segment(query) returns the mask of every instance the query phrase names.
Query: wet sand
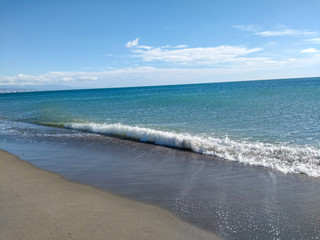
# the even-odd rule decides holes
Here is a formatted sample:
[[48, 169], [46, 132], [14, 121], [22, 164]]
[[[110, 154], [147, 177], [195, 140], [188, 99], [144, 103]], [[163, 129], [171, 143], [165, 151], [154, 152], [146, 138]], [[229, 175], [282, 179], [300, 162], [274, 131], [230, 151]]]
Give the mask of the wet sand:
[[45, 170], [39, 169], [26, 162], [19, 160], [16, 156], [0, 150], [0, 239], [14, 240], [23, 239], [140, 239], [220, 239], [220, 238], [183, 221], [169, 212], [158, 207], [125, 198], [85, 185], [68, 181], [57, 175]]
[[70, 137], [69, 131], [64, 129], [50, 129], [49, 135], [42, 134], [43, 128], [39, 126], [39, 130], [31, 128], [36, 137], [31, 137], [27, 134], [22, 137], [18, 137], [0, 139], [0, 147], [39, 168], [49, 170], [71, 181], [89, 185], [105, 191], [166, 209], [191, 224], [230, 240], [255, 239], [281, 239], [285, 240], [300, 239], [320, 240], [320, 190], [319, 179], [300, 174], [284, 174], [267, 168], [250, 166], [198, 154], [147, 144], [117, 139], [99, 135], [85, 134], [79, 137], [77, 131], [75, 137]]

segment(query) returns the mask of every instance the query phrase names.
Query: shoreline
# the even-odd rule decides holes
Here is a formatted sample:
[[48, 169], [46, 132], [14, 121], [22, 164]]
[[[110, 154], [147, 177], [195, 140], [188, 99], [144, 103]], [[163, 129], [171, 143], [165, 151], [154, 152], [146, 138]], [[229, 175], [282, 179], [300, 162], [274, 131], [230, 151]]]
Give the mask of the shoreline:
[[[8, 139], [0, 142], [3, 149], [13, 154], [32, 166], [52, 172], [72, 182], [84, 184], [125, 198], [159, 207], [188, 223], [210, 233], [217, 234], [225, 239], [270, 239], [275, 238], [288, 239], [316, 239], [320, 237], [320, 204], [320, 190], [319, 179], [297, 174], [283, 174], [259, 167], [243, 166], [233, 162], [213, 160], [205, 155], [196, 154], [150, 145], [96, 136], [91, 139], [44, 139], [23, 139], [19, 141]], [[0, 229], [4, 229], [1, 224], [9, 220], [2, 212], [0, 216]], [[2, 175], [1, 171], [4, 167], [0, 165], [0, 184]], [[180, 239], [185, 235], [177, 234], [176, 239]], [[12, 224], [13, 231], [17, 228], [18, 224]], [[174, 228], [176, 232], [181, 232], [181, 228]], [[156, 239], [153, 234], [149, 239]], [[0, 206], [4, 202], [0, 199]], [[2, 189], [0, 185], [0, 198]]]
[[129, 199], [83, 184], [69, 181], [54, 173], [36, 167], [7, 152], [0, 150], [0, 239], [113, 239], [222, 239], [217, 236], [188, 223], [175, 216], [170, 212], [159, 207]]

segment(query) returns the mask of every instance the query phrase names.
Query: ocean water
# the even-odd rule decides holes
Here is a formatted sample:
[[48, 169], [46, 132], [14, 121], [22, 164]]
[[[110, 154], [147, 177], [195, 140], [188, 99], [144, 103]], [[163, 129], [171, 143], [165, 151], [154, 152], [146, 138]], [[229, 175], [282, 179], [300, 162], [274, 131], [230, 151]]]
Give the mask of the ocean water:
[[[95, 134], [182, 149], [201, 154], [217, 157], [225, 161], [235, 161], [240, 163], [270, 168], [283, 173], [305, 174], [312, 177], [320, 177], [320, 78], [307, 78], [305, 79], [295, 79], [239, 82], [147, 87], [107, 89], [79, 90], [41, 92], [9, 93], [0, 94], [0, 137], [39, 136], [66, 137], [78, 138]], [[61, 135], [61, 128], [68, 130]]]
[[0, 94], [0, 148], [8, 151], [40, 168], [52, 171], [70, 180], [87, 184], [130, 198], [161, 206], [187, 221], [200, 227], [218, 234], [225, 239], [233, 240], [248, 239], [320, 239], [320, 101], [320, 78], [279, 80], [131, 88], [17, 93]]

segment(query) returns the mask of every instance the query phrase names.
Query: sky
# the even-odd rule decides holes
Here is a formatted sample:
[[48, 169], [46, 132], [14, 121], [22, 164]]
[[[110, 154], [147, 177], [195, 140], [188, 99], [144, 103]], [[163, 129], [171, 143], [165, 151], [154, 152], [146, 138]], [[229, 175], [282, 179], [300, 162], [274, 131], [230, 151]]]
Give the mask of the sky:
[[0, 0], [0, 87], [76, 88], [98, 88], [179, 84], [250, 80], [304, 77], [320, 77], [320, 0], [225, 0], [163, 1], [85, 0]]

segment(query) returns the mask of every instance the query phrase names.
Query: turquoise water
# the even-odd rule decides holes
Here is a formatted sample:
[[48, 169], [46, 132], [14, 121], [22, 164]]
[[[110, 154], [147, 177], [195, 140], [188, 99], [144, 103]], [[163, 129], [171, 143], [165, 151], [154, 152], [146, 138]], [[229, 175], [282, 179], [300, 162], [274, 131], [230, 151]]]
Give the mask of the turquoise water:
[[[16, 123], [32, 123], [38, 125], [43, 125], [60, 128], [74, 129], [69, 133], [74, 135], [74, 130], [79, 130], [77, 134], [89, 132], [108, 135], [161, 145], [186, 149], [198, 153], [215, 156], [225, 160], [266, 167], [286, 173], [302, 173], [315, 177], [320, 177], [320, 78], [311, 78], [307, 79], [298, 79], [202, 84], [171, 86], [128, 88], [63, 91], [45, 92], [11, 93], [0, 94], [0, 136], [16, 134], [15, 129]], [[33, 131], [26, 128], [18, 134], [27, 134]]]

